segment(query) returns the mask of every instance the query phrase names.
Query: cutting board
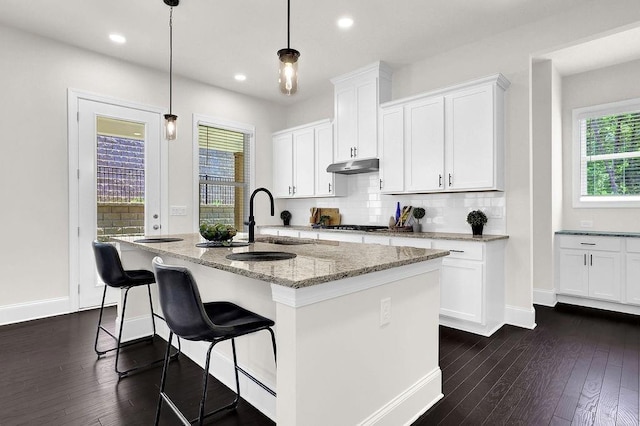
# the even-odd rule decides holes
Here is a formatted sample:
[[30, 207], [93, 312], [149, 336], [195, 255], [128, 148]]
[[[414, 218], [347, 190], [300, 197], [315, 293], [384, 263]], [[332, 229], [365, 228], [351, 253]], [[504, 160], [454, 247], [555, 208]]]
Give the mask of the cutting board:
[[311, 211], [310, 223], [315, 224], [320, 223], [320, 216], [329, 216], [330, 218], [329, 222], [325, 225], [339, 225], [341, 222], [341, 217], [338, 208], [312, 208]]

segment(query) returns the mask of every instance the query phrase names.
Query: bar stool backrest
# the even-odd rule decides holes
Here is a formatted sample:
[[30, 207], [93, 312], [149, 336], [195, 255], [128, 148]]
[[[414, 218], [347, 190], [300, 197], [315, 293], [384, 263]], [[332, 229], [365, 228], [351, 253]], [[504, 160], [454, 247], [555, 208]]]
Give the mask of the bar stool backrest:
[[155, 257], [152, 262], [159, 293], [160, 304], [167, 324], [172, 332], [182, 338], [189, 340], [211, 340], [222, 335], [227, 327], [218, 327], [211, 322], [204, 308], [197, 285], [190, 271], [184, 267], [163, 264], [161, 257]]
[[97, 270], [102, 280], [108, 285], [112, 287], [121, 287], [127, 284], [129, 280], [124, 270], [118, 253], [115, 247], [111, 244], [97, 241], [93, 241], [92, 245], [94, 251]]

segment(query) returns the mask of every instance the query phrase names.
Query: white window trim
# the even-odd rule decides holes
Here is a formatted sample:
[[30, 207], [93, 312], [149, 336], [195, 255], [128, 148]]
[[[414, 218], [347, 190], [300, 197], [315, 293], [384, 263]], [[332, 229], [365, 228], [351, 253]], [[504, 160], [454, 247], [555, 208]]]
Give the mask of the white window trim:
[[199, 233], [199, 205], [200, 201], [199, 196], [199, 131], [198, 127], [201, 125], [248, 134], [249, 138], [250, 174], [249, 191], [251, 192], [255, 187], [255, 126], [248, 124], [229, 120], [217, 117], [208, 116], [194, 113], [192, 122], [193, 152], [193, 204], [193, 232]]
[[[581, 149], [580, 128], [579, 121], [585, 119], [608, 115], [623, 113], [632, 110], [640, 110], [640, 98], [574, 109], [572, 112], [572, 136], [573, 140], [572, 161], [572, 195], [574, 208], [636, 208], [640, 207], [640, 196], [628, 196], [623, 199], [618, 196], [593, 196], [585, 197], [581, 196]], [[624, 154], [616, 155], [617, 158], [624, 156]]]

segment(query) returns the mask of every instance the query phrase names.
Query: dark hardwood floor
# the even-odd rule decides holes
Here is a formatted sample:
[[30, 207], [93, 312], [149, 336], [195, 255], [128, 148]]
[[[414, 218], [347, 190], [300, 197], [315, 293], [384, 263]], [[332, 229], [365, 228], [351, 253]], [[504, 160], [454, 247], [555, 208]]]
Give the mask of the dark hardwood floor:
[[[640, 320], [636, 317], [562, 305], [555, 308], [536, 307], [536, 330], [525, 330], [507, 325], [489, 338], [441, 327], [440, 362], [445, 397], [413, 424], [416, 425], [602, 425], [639, 425]], [[92, 348], [97, 318], [96, 310], [0, 327], [0, 425], [153, 425], [161, 368], [152, 369], [118, 381], [113, 369], [114, 354], [98, 360]], [[201, 369], [183, 356], [170, 370], [168, 389], [187, 413], [195, 416], [200, 392]], [[214, 416], [208, 423], [223, 425], [274, 425], [271, 421], [242, 400], [237, 411]], [[126, 352], [124, 360], [131, 363], [141, 363], [162, 355], [164, 344], [160, 340]], [[233, 398], [232, 392], [215, 380], [211, 380], [208, 404], [224, 404]], [[162, 425], [180, 424], [165, 407], [161, 421]]]

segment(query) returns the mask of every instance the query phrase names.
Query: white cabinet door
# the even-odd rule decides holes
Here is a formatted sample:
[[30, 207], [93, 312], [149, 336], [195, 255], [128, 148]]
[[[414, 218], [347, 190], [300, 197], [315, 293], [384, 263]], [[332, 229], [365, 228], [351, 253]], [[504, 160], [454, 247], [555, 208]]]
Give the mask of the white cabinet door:
[[589, 251], [588, 256], [589, 282], [589, 296], [595, 298], [614, 301], [620, 301], [620, 253], [593, 251]]
[[347, 161], [353, 158], [353, 149], [357, 141], [356, 103], [355, 88], [351, 86], [336, 87], [335, 100], [335, 130], [336, 134], [335, 141], [335, 162]]
[[626, 299], [627, 303], [637, 304], [640, 305], [640, 253], [628, 253], [626, 256]]
[[437, 97], [420, 100], [407, 104], [405, 108], [406, 126], [405, 133], [405, 191], [425, 191], [434, 192], [444, 190], [444, 97]]
[[294, 172], [293, 181], [293, 188], [292, 190], [294, 197], [309, 197], [314, 195], [314, 188], [315, 182], [314, 177], [315, 173], [314, 142], [314, 127], [293, 132], [293, 151], [294, 155], [293, 168]]
[[384, 193], [396, 193], [404, 191], [404, 110], [402, 105], [386, 109], [381, 109], [381, 135], [380, 178], [380, 190]]
[[377, 78], [373, 78], [361, 83], [356, 86], [356, 106], [357, 128], [357, 137], [354, 155], [355, 158], [374, 158], [378, 156], [377, 141], [377, 126], [378, 102], [377, 90], [378, 84]]
[[336, 183], [342, 183], [340, 177], [326, 171], [327, 167], [333, 163], [333, 154], [334, 150], [333, 141], [333, 127], [331, 123], [326, 124], [315, 127], [315, 141], [316, 179], [315, 192], [316, 196], [334, 196], [343, 194], [344, 188], [335, 188]]
[[589, 296], [589, 280], [587, 263], [588, 259], [587, 251], [571, 249], [559, 249], [559, 292], [566, 294], [578, 296]]
[[485, 85], [480, 87], [445, 96], [446, 108], [445, 118], [446, 126], [446, 150], [445, 154], [446, 168], [445, 184], [449, 190], [468, 190], [491, 189], [495, 187], [495, 166], [494, 162], [495, 150], [493, 85]]
[[293, 192], [293, 147], [292, 143], [293, 137], [292, 133], [286, 133], [275, 136], [272, 141], [273, 145], [273, 195], [278, 198], [291, 197]]
[[460, 319], [476, 323], [482, 324], [484, 320], [483, 317], [484, 291], [483, 286], [483, 263], [474, 261], [454, 260], [445, 258], [443, 261], [441, 275], [441, 301], [440, 314], [446, 316]]

